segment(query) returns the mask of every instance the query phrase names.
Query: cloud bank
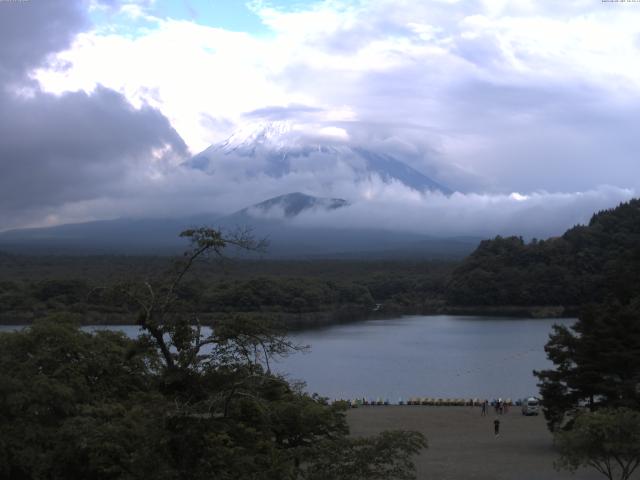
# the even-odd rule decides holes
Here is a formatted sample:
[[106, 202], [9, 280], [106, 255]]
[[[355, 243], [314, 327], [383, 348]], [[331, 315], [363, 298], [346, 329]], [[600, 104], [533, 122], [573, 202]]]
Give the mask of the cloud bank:
[[[367, 224], [433, 233], [553, 235], [578, 222], [587, 220], [593, 211], [613, 206], [640, 191], [640, 137], [634, 132], [640, 118], [640, 45], [638, 33], [639, 5], [574, 1], [550, 3], [523, 1], [474, 0], [417, 2], [408, 0], [325, 0], [287, 9], [277, 8], [277, 2], [250, 1], [251, 8], [269, 33], [232, 31], [160, 15], [153, 1], [53, 1], [0, 3], [0, 229], [125, 216], [170, 216], [204, 212], [228, 213], [276, 195], [296, 191], [348, 199], [354, 204], [331, 218], [317, 215], [299, 221], [332, 222], [346, 227]], [[358, 178], [345, 165], [316, 165], [275, 178], [260, 173], [260, 165], [227, 165], [211, 175], [178, 167], [182, 161], [250, 121], [287, 120], [341, 136], [342, 140], [392, 155], [458, 192], [450, 197], [418, 193], [397, 184]], [[109, 20], [98, 22], [96, 12]]]
[[[639, 120], [640, 54], [637, 29], [640, 13], [638, 5], [575, 1], [550, 4], [521, 1], [474, 0], [417, 2], [406, 0], [341, 1], [327, 0], [288, 10], [275, 8], [266, 2], [252, 2], [255, 13], [270, 30], [270, 35], [235, 32], [191, 22], [155, 17], [149, 12], [146, 27], [135, 35], [119, 35], [104, 27], [79, 35], [72, 48], [58, 57], [71, 66], [63, 71], [42, 70], [37, 76], [49, 91], [91, 90], [101, 83], [122, 93], [133, 103], [147, 102], [163, 111], [194, 153], [227, 136], [251, 115], [305, 122], [311, 115], [339, 128], [345, 122], [369, 141], [399, 138], [429, 153], [412, 160], [412, 167], [429, 170], [436, 164], [443, 182], [466, 192], [480, 188], [497, 192], [548, 190], [580, 191], [605, 184], [639, 188], [640, 168], [634, 153], [640, 146], [632, 125]], [[457, 176], [464, 171], [474, 180]]]
[[117, 196], [129, 181], [130, 187], [145, 176], [152, 176], [154, 168], [169, 161], [172, 156], [186, 153], [186, 145], [160, 112], [145, 105], [135, 109], [121, 93], [98, 85], [92, 92], [65, 92], [58, 96], [45, 92], [29, 76], [31, 69], [49, 62], [49, 55], [68, 46], [75, 33], [88, 26], [81, 1], [52, 0], [45, 2], [5, 2], [0, 4], [0, 167], [0, 229], [35, 224], [57, 223], [65, 218], [56, 212], [70, 204], [108, 196]]
[[603, 187], [585, 192], [561, 193], [538, 192], [527, 195], [513, 193], [509, 195], [458, 193], [448, 196], [433, 192], [422, 194], [407, 191], [402, 186], [378, 188], [375, 192], [365, 191], [362, 199], [338, 210], [331, 212], [315, 211], [296, 219], [300, 225], [345, 228], [372, 228], [411, 232], [443, 237], [460, 236], [476, 236], [487, 237], [516, 235], [528, 238], [544, 238], [561, 235], [567, 229], [575, 225], [588, 223], [592, 214], [633, 198], [635, 192], [614, 187]]

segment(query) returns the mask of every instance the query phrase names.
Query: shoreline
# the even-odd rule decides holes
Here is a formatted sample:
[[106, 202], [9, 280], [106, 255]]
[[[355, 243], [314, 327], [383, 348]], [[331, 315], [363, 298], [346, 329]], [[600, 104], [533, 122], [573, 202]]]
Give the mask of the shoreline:
[[[428, 316], [447, 315], [489, 317], [507, 317], [518, 319], [574, 318], [578, 316], [580, 306], [500, 306], [496, 307], [478, 306], [463, 307], [443, 305], [437, 306], [415, 306], [403, 308], [387, 307], [383, 305], [380, 311], [364, 311], [360, 308], [350, 307], [334, 310], [302, 313], [257, 311], [245, 312], [204, 313], [202, 325], [211, 325], [224, 316], [237, 314], [258, 317], [270, 317], [289, 331], [299, 331], [319, 329], [337, 325], [362, 322], [369, 320], [385, 320], [414, 315]], [[83, 312], [66, 311], [53, 313], [68, 313], [86, 319], [79, 322], [81, 326], [135, 325], [135, 314]], [[47, 315], [34, 316], [33, 312], [16, 312], [12, 315], [10, 311], [0, 317], [0, 325], [8, 326], [13, 325], [27, 326]]]

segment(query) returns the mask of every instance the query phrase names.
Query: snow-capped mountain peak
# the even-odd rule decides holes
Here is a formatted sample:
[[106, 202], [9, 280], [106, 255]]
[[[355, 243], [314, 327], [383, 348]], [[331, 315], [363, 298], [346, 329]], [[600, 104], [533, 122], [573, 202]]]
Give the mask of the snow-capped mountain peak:
[[269, 146], [273, 148], [282, 148], [287, 146], [293, 141], [301, 136], [302, 132], [302, 128], [289, 121], [275, 121], [271, 122], [259, 122], [246, 125], [238, 129], [229, 137], [218, 145], [213, 145], [219, 150], [226, 153], [245, 148], [249, 148], [259, 144], [260, 145]]
[[344, 130], [336, 127], [302, 125], [287, 121], [255, 123], [241, 128], [223, 142], [211, 146], [185, 163], [186, 167], [200, 170], [210, 174], [231, 175], [234, 181], [263, 174], [275, 178], [281, 178], [293, 173], [309, 179], [310, 184], [299, 187], [313, 191], [323, 191], [319, 184], [313, 184], [314, 179], [326, 186], [328, 178], [333, 171], [343, 172], [351, 171], [354, 182], [368, 181], [376, 177], [385, 183], [398, 182], [418, 191], [439, 191], [447, 194], [451, 192], [448, 188], [434, 181], [401, 160], [383, 152], [378, 152], [364, 146], [353, 144]]

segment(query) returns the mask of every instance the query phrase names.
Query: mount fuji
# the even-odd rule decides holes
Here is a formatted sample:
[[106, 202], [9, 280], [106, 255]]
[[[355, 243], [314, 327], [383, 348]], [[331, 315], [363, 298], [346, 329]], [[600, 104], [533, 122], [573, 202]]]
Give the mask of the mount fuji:
[[184, 167], [200, 170], [211, 175], [225, 175], [235, 179], [248, 178], [264, 175], [274, 178], [281, 178], [291, 174], [305, 174], [307, 178], [319, 178], [323, 183], [331, 182], [331, 173], [340, 172], [357, 182], [378, 179], [385, 183], [398, 182], [419, 192], [436, 191], [446, 194], [453, 193], [449, 188], [437, 182], [395, 157], [386, 153], [374, 151], [364, 146], [352, 144], [344, 130], [333, 127], [314, 129], [284, 121], [258, 123], [238, 130], [225, 141], [211, 146], [183, 163]]
[[[176, 218], [157, 218], [119, 219], [45, 228], [25, 229], [0, 233], [0, 248], [9, 251], [135, 253], [174, 253], [184, 248], [184, 241], [176, 236], [183, 229], [204, 225], [229, 231], [239, 227], [250, 227], [257, 238], [267, 238], [270, 242], [267, 256], [273, 258], [353, 257], [408, 258], [419, 257], [426, 258], [461, 257], [473, 250], [479, 238], [443, 238], [432, 235], [385, 229], [383, 224], [362, 228], [340, 227], [331, 223], [315, 224], [308, 220], [316, 215], [326, 219], [335, 214], [343, 216], [358, 200], [317, 196], [294, 191], [257, 202], [229, 214], [206, 214]], [[229, 181], [242, 190], [244, 180], [253, 179], [253, 185], [269, 180], [275, 188], [290, 192], [292, 178], [299, 182], [301, 189], [308, 192], [332, 191], [333, 182], [340, 182], [342, 187], [371, 182], [402, 185], [418, 192], [437, 192], [448, 196], [451, 191], [393, 156], [354, 144], [343, 130], [333, 127], [312, 129], [285, 122], [269, 122], [240, 130], [223, 142], [212, 146], [183, 163], [180, 168], [197, 170], [211, 176], [214, 184]]]

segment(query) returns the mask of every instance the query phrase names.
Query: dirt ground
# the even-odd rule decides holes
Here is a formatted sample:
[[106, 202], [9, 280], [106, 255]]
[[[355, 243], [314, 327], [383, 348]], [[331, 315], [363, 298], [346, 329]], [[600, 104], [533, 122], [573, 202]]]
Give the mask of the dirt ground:
[[[427, 437], [428, 449], [422, 452], [416, 460], [417, 479], [444, 480], [565, 480], [593, 480], [606, 478], [594, 470], [586, 469], [572, 474], [566, 471], [558, 472], [552, 466], [558, 455], [553, 450], [551, 434], [547, 430], [543, 415], [524, 417], [515, 406], [506, 414], [497, 416], [490, 408], [489, 416], [481, 417], [479, 407], [390, 406], [366, 406], [351, 410], [346, 414], [353, 435], [370, 435], [385, 430], [418, 430]], [[495, 438], [492, 424], [496, 417], [500, 420], [500, 435]], [[637, 471], [633, 479], [640, 479]]]

